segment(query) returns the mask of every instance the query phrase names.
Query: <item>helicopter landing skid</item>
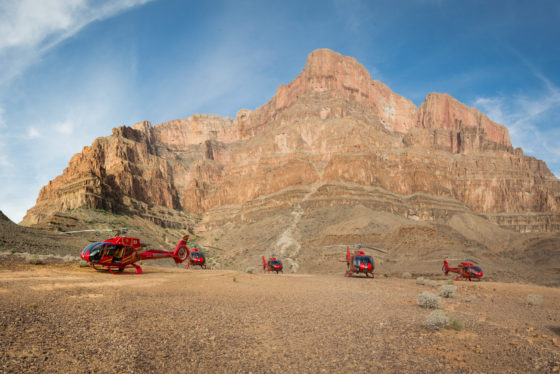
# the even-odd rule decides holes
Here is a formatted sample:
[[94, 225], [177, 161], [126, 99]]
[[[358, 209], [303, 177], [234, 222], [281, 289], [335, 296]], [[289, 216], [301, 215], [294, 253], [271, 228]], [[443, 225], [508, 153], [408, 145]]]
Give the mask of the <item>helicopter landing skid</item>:
[[[143, 274], [143, 271], [141, 267], [135, 264], [128, 264], [123, 267], [119, 267], [117, 268], [117, 272], [114, 272], [112, 268], [110, 266], [106, 266], [107, 270], [112, 274], [116, 275], [129, 274]], [[131, 266], [135, 268], [136, 272], [134, 273], [124, 273], [124, 269], [129, 266]]]

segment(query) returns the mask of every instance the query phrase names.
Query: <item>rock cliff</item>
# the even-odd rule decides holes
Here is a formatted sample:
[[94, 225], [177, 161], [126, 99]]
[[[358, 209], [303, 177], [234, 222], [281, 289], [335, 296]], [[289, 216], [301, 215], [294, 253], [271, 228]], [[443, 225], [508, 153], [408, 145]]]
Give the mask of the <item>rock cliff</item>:
[[[446, 94], [431, 93], [419, 108], [380, 82], [373, 80], [367, 70], [354, 59], [322, 48], [311, 53], [301, 74], [290, 83], [279, 87], [276, 94], [269, 102], [254, 110], [241, 109], [234, 119], [211, 115], [197, 115], [152, 126], [149, 122], [116, 128], [110, 136], [99, 138], [72, 158], [64, 172], [41, 190], [35, 206], [29, 210], [22, 224], [39, 225], [56, 212], [86, 207], [150, 216], [161, 226], [180, 227], [181, 223], [174, 218], [174, 210], [205, 215], [200, 230], [211, 230], [229, 220], [219, 212], [229, 211], [231, 216], [246, 217], [245, 211], [257, 209], [256, 217], [274, 216], [287, 209], [292, 213], [284, 223], [284, 228], [299, 225], [292, 217], [308, 216], [319, 209], [360, 205], [410, 220], [445, 223], [460, 212], [485, 217], [486, 221], [519, 232], [560, 231], [560, 182], [551, 173], [544, 162], [523, 154], [522, 149], [513, 149], [507, 128], [494, 122], [474, 108], [468, 107]], [[284, 242], [297, 239], [291, 233]], [[154, 215], [154, 207], [158, 207], [160, 213]]]

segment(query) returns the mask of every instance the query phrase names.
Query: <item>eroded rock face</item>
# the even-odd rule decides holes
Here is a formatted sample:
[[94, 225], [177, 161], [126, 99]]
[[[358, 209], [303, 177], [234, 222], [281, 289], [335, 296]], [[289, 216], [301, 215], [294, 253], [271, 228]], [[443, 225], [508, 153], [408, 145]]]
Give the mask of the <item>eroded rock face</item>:
[[[296, 204], [300, 200], [310, 201], [317, 190], [322, 191], [321, 203], [332, 207], [346, 202], [335, 189], [330, 196], [321, 186], [339, 183], [379, 188], [387, 193], [399, 195], [394, 214], [405, 215], [406, 196], [419, 193], [453, 199], [466, 210], [492, 215], [494, 222], [519, 231], [556, 231], [560, 211], [560, 183], [550, 172], [545, 163], [512, 148], [507, 128], [493, 122], [477, 110], [461, 103], [446, 94], [429, 94], [419, 109], [408, 100], [394, 93], [385, 84], [373, 80], [367, 70], [354, 59], [323, 49], [312, 52], [302, 73], [288, 85], [281, 86], [270, 101], [253, 111], [242, 109], [233, 119], [212, 115], [197, 115], [152, 126], [149, 122], [114, 129], [111, 136], [100, 138], [73, 157], [65, 171], [41, 190], [37, 202], [24, 219], [23, 224], [37, 224], [53, 213], [82, 206], [134, 213], [138, 203], [195, 213], [203, 213], [226, 205], [245, 204], [278, 195], [277, 204]], [[423, 202], [421, 220], [439, 220], [446, 216], [441, 210]], [[286, 194], [288, 190], [301, 187], [310, 188], [308, 195]], [[536, 220], [511, 218], [528, 212], [537, 213]], [[390, 198], [384, 209], [391, 213]], [[457, 211], [455, 204], [450, 211]]]

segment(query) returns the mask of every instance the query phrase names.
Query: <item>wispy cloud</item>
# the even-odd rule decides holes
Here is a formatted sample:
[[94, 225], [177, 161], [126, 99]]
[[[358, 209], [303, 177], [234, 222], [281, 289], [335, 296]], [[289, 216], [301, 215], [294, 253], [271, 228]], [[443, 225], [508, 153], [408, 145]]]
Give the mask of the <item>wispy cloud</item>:
[[539, 93], [531, 95], [502, 96], [494, 97], [480, 97], [474, 100], [473, 105], [483, 111], [492, 119], [507, 126], [510, 131], [512, 143], [515, 147], [522, 147], [526, 153], [530, 154], [546, 161], [555, 175], [560, 176], [560, 130], [558, 126], [560, 110], [560, 89], [536, 69], [532, 67], [532, 74], [542, 83], [543, 89]]
[[152, 0], [93, 1], [89, 0], [54, 0], [46, 1], [24, 0], [4, 0], [0, 5], [0, 64], [4, 67], [0, 73], [0, 84], [7, 83], [22, 72], [45, 53], [66, 39], [73, 36], [88, 24], [111, 17], [125, 10], [145, 3]]
[[34, 127], [32, 126], [27, 129], [27, 138], [31, 139], [40, 138], [41, 136], [40, 132]]

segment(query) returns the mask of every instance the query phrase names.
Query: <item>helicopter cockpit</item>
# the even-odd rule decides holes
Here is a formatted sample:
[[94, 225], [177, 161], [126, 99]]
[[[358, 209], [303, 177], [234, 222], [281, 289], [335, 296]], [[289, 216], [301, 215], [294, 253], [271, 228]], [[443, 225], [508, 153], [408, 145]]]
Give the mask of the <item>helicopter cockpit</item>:
[[81, 258], [87, 261], [94, 263], [98, 263], [101, 259], [106, 243], [102, 242], [94, 242], [85, 247], [81, 254]]
[[276, 260], [276, 259], [274, 260], [269, 260], [268, 262], [268, 266], [272, 269], [282, 269], [282, 262], [280, 260]]
[[[359, 255], [355, 255], [354, 258], [353, 262], [353, 266], [357, 271], [358, 269], [362, 270], [366, 269], [372, 271], [374, 268], [374, 262], [372, 257], [371, 256]], [[363, 263], [363, 267], [362, 269], [362, 265]]]
[[483, 273], [482, 269], [478, 266], [467, 266], [464, 270], [469, 273], [472, 277], [480, 277], [484, 274]]
[[190, 260], [192, 260], [194, 262], [205, 262], [205, 258], [204, 253], [203, 253], [199, 251], [191, 251], [190, 256], [189, 254]]
[[110, 244], [103, 242], [96, 242], [91, 244], [84, 248], [81, 255], [83, 259], [92, 263], [99, 263], [102, 257], [113, 257], [112, 262], [121, 262], [124, 252], [124, 247], [121, 245]]

